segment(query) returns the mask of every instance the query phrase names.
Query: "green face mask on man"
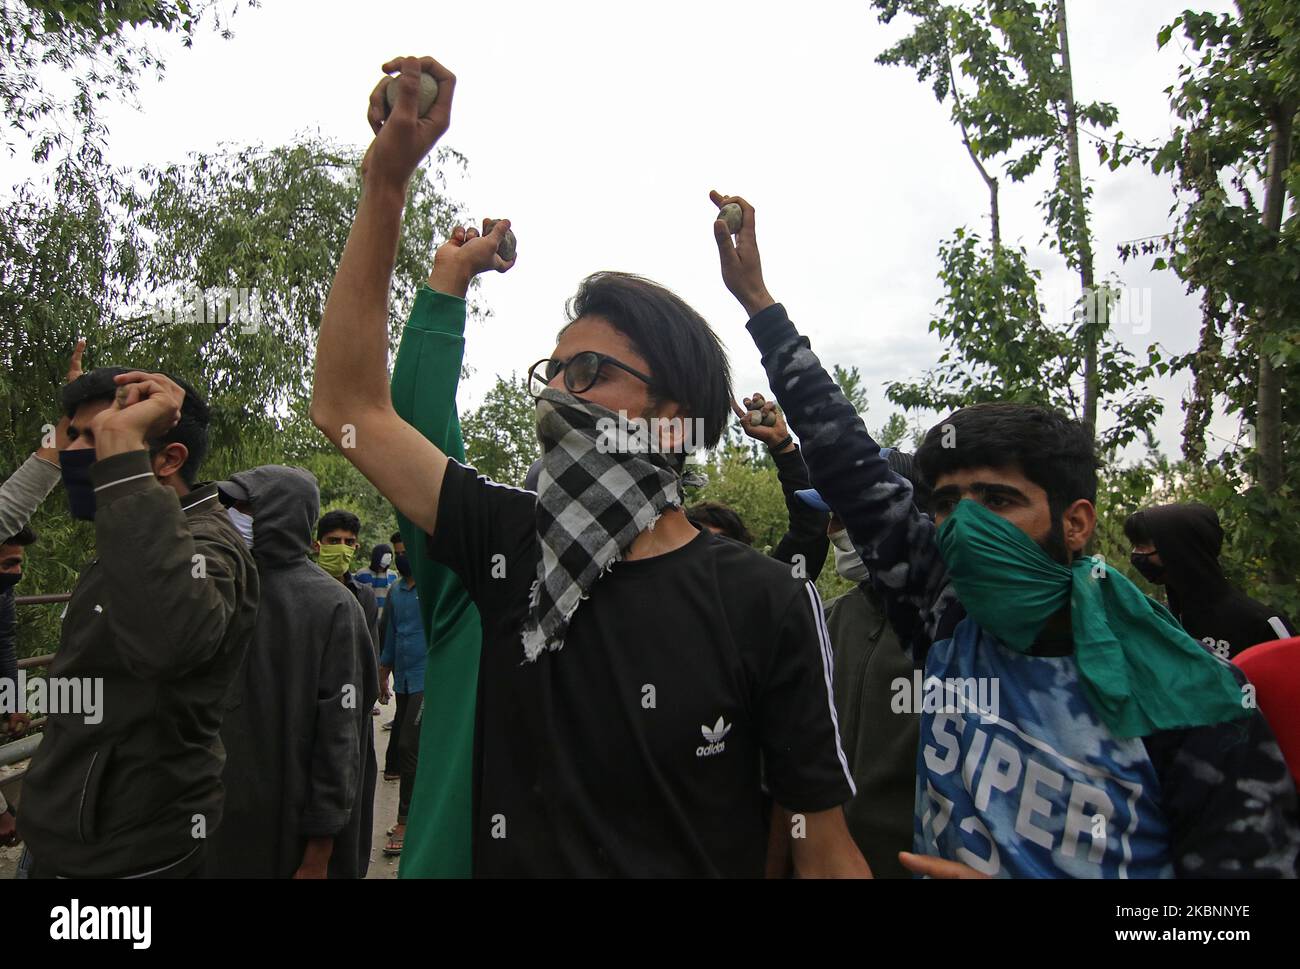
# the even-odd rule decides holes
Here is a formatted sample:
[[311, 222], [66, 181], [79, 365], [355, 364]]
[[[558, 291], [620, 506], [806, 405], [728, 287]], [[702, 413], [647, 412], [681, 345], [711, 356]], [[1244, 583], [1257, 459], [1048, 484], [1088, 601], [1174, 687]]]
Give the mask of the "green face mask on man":
[[973, 500], [961, 500], [938, 529], [938, 543], [954, 587], [968, 614], [1007, 646], [1019, 652], [1027, 652], [1048, 620], [1069, 601], [1071, 568], [1053, 558], [1023, 530]]
[[972, 500], [961, 500], [939, 528], [936, 537], [953, 587], [971, 619], [1005, 646], [1019, 653], [1029, 653], [1048, 619], [1068, 606], [1077, 661], [1083, 685], [1099, 714], [1118, 737], [1145, 736], [1158, 730], [1192, 727], [1246, 716], [1237, 682], [1227, 666], [1205, 651], [1164, 608], [1147, 597], [1122, 574], [1099, 557], [1079, 556], [1068, 566], [1055, 560], [1024, 531]]
[[356, 551], [354, 546], [339, 543], [320, 546], [318, 563], [327, 573], [336, 578], [343, 576], [348, 570]]

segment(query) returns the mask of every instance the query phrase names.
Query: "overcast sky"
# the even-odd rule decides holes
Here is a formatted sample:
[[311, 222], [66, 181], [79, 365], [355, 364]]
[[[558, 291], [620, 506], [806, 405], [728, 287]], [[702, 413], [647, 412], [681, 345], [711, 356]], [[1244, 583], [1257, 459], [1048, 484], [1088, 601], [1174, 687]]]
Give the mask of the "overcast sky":
[[[457, 5], [406, 0], [263, 0], [262, 9], [240, 9], [229, 42], [204, 32], [189, 51], [167, 39], [165, 81], [141, 85], [141, 109], [110, 107], [111, 159], [118, 164], [166, 163], [231, 142], [280, 144], [307, 130], [362, 146], [370, 140], [364, 106], [385, 59], [431, 53], [458, 75], [452, 126], [443, 143], [469, 156], [468, 177], [452, 179], [450, 191], [477, 216], [511, 217], [519, 240], [519, 262], [508, 275], [487, 277], [481, 295], [495, 316], [469, 328], [467, 362], [476, 372], [461, 390], [461, 407], [474, 405], [498, 372], [521, 371], [551, 350], [566, 300], [583, 276], [600, 268], [635, 271], [670, 286], [707, 317], [729, 348], [738, 396], [767, 386], [740, 309], [720, 281], [708, 189], [745, 195], [755, 206], [767, 284], [827, 364], [858, 365], [870, 392], [869, 428], [879, 428], [893, 408], [882, 395], [885, 380], [916, 378], [939, 354], [927, 325], [939, 295], [937, 243], [962, 224], [987, 235], [987, 193], [942, 105], [909, 69], [878, 66], [874, 57], [903, 33], [903, 24], [881, 26], [866, 0], [818, 0], [806, 3], [659, 0], [652, 4], [511, 0]], [[1166, 136], [1173, 125], [1165, 92], [1186, 56], [1176, 43], [1158, 52], [1155, 33], [1186, 7], [1186, 0], [1076, 0], [1069, 6], [1076, 97], [1114, 102], [1126, 136], [1148, 142]], [[1117, 330], [1139, 352], [1153, 340], [1178, 353], [1194, 347], [1199, 324], [1197, 303], [1170, 272], [1148, 272], [1149, 258], [1123, 266], [1115, 244], [1167, 231], [1170, 183], [1137, 166], [1114, 174], [1098, 166], [1094, 143], [1084, 141], [1084, 160], [1094, 179], [1093, 223], [1098, 279], [1114, 271], [1151, 308], [1150, 331]], [[1027, 245], [1044, 275], [1043, 300], [1058, 318], [1078, 294], [1078, 282], [1041, 240], [1040, 182], [1017, 186], [1002, 179], [1003, 240]], [[1155, 385], [1167, 408], [1156, 430], [1165, 450], [1178, 453], [1185, 378]], [[1220, 416], [1212, 429], [1233, 438], [1236, 423]], [[5, 160], [0, 171], [10, 176], [23, 167]]]

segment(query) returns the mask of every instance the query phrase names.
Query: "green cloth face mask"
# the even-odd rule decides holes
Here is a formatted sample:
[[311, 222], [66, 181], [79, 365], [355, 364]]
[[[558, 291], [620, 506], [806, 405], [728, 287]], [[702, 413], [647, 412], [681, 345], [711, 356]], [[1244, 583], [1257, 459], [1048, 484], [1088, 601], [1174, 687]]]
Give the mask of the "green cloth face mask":
[[1140, 737], [1161, 730], [1207, 725], [1248, 716], [1239, 687], [1228, 666], [1204, 650], [1163, 607], [1149, 599], [1120, 572], [1092, 557], [1079, 557], [1070, 567], [1056, 561], [1019, 528], [972, 500], [962, 500], [938, 530], [938, 543], [956, 593], [971, 618], [1010, 649], [1026, 654], [1049, 619], [1068, 604], [1076, 657], [1084, 690], [1100, 717], [1117, 737]]
[[341, 544], [322, 545], [319, 552], [318, 563], [327, 573], [336, 578], [343, 576], [348, 570], [356, 550], [353, 546]]

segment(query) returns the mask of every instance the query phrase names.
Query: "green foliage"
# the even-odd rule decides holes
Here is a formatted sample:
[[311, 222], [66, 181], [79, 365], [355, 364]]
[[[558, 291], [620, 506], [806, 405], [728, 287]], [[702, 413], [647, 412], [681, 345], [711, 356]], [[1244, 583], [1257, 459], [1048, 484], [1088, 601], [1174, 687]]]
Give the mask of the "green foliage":
[[849, 402], [853, 405], [860, 417], [865, 420], [868, 409], [868, 401], [865, 387], [863, 386], [861, 374], [856, 366], [847, 369], [836, 363], [832, 369], [832, 376]]
[[[143, 171], [149, 194], [140, 218], [142, 226], [155, 240], [144, 265], [153, 309], [177, 310], [180, 325], [166, 327], [160, 350], [182, 359], [202, 359], [213, 396], [230, 405], [219, 414], [219, 432], [229, 444], [241, 435], [244, 411], [274, 414], [303, 409], [309, 398], [315, 335], [358, 200], [360, 152], [316, 137], [273, 149], [252, 146], [194, 157], [185, 164]], [[435, 175], [418, 170], [409, 191], [390, 302], [389, 339], [394, 348], [400, 328], [431, 263], [434, 240], [448, 237], [461, 212], [444, 197], [443, 167], [466, 165], [463, 157], [444, 147], [437, 152]], [[245, 303], [245, 293], [257, 296], [251, 320], [238, 320], [229, 307]], [[194, 307], [209, 301], [200, 318]]]
[[[688, 497], [688, 503], [708, 501], [724, 504], [738, 513], [754, 539], [754, 549], [769, 555], [788, 529], [789, 515], [775, 466], [769, 459], [759, 460], [749, 447], [734, 439], [729, 439], [709, 455], [709, 459], [702, 467], [708, 478], [708, 484]], [[852, 586], [834, 573], [833, 558], [828, 551], [828, 558], [816, 585], [824, 601], [849, 590]]]
[[[1108, 314], [1114, 289], [1095, 286], [1087, 207], [1093, 190], [1083, 178], [1078, 156], [1079, 130], [1100, 141], [1119, 116], [1113, 104], [1075, 101], [1064, 26], [1065, 0], [980, 0], [952, 4], [931, 0], [872, 0], [881, 20], [887, 23], [903, 12], [913, 17], [913, 32], [877, 58], [880, 63], [910, 66], [922, 81], [930, 81], [937, 100], [951, 102], [951, 117], [990, 194], [991, 243], [986, 250], [962, 230], [941, 246], [944, 312], [976, 322], [977, 332], [955, 319], [933, 321], [930, 328], [945, 338], [947, 349], [939, 367], [918, 384], [896, 385], [892, 399], [909, 407], [949, 410], [972, 389], [988, 400], [992, 396], [1060, 405], [1096, 428], [1099, 410], [1107, 410], [1118, 423], [1099, 443], [1105, 452], [1127, 444], [1160, 410], [1157, 399], [1135, 390], [1160, 362], [1152, 347], [1146, 364], [1139, 364], [1110, 336]], [[1054, 177], [1039, 204], [1045, 218], [1044, 238], [1080, 276], [1084, 296], [1071, 320], [1054, 327], [1043, 324], [1037, 298], [1038, 275], [1028, 268], [1025, 250], [1002, 247], [997, 182], [983, 163], [1000, 158], [1012, 182], [1022, 182], [1048, 162]], [[1012, 344], [984, 341], [1009, 336]]]
[[92, 339], [86, 362], [133, 359], [130, 352], [144, 335], [139, 322], [120, 318], [117, 311], [138, 289], [143, 244], [132, 220], [117, 218], [116, 211], [134, 202], [131, 189], [112, 176], [99, 181], [81, 179], [61, 185], [68, 191], [50, 199], [30, 185], [20, 186], [12, 198], [4, 201], [8, 217], [0, 223], [0, 315], [7, 323], [0, 331], [0, 390], [5, 407], [0, 412], [0, 460], [11, 469], [38, 443], [42, 426], [58, 421], [58, 393], [77, 336]]
[[908, 431], [906, 419], [902, 414], [896, 412], [890, 416], [883, 428], [874, 436], [878, 443], [883, 447], [897, 448], [906, 446]]
[[1162, 46], [1180, 29], [1200, 59], [1180, 67], [1178, 84], [1168, 89], [1178, 126], [1150, 160], [1153, 171], [1175, 178], [1174, 230], [1165, 238], [1156, 267], [1172, 269], [1191, 291], [1201, 292], [1203, 317], [1199, 348], [1172, 363], [1193, 372], [1193, 393], [1186, 410], [1184, 453], [1195, 461], [1204, 456], [1210, 416], [1219, 400], [1249, 428], [1245, 446], [1230, 450], [1215, 462], [1214, 505], [1231, 522], [1245, 557], [1241, 568], [1250, 572], [1252, 562], [1267, 561], [1273, 586], [1288, 586], [1292, 598], [1300, 563], [1300, 533], [1277, 524], [1300, 520], [1300, 399], [1290, 376], [1300, 361], [1300, 224], [1295, 203], [1300, 187], [1300, 53], [1296, 38], [1300, 12], [1298, 0], [1239, 0], [1233, 13], [1218, 15], [1188, 11], [1159, 33]]
[[[0, 467], [7, 474], [24, 460], [59, 416], [57, 401], [75, 339], [87, 338], [85, 368], [120, 363], [170, 371], [189, 379], [212, 405], [211, 450], [202, 477], [217, 478], [264, 463], [297, 464], [313, 472], [320, 483], [322, 509], [347, 508], [363, 519], [362, 547], [386, 540], [396, 526], [392, 509], [307, 418], [315, 340], [323, 305], [358, 202], [360, 151], [306, 138], [289, 146], [227, 148], [178, 165], [132, 173], [80, 169], [45, 193], [31, 184], [18, 187], [5, 204], [10, 215], [0, 227], [0, 369]], [[410, 188], [390, 307], [390, 348], [431, 262], [434, 240], [448, 237], [460, 210], [444, 196], [441, 172], [418, 173]], [[32, 523], [44, 536], [32, 550], [23, 593], [66, 592], [93, 548], [93, 528], [69, 521], [61, 489], [52, 494]], [[53, 649], [59, 610], [34, 606], [23, 613], [23, 654]], [[464, 158], [443, 150], [438, 165], [464, 165]]]
[[[210, 14], [216, 31], [225, 38], [231, 37], [230, 20], [240, 4], [234, 0], [228, 15], [221, 0], [61, 0], [0, 0], [0, 105], [8, 127], [24, 134], [31, 144], [33, 158], [42, 163], [58, 150], [61, 174], [102, 167], [106, 132], [98, 113], [103, 100], [133, 101], [140, 79], [150, 72], [161, 78], [166, 65], [136, 31], [150, 29], [180, 35], [187, 48]], [[5, 146], [12, 154], [17, 146], [6, 140]], [[258, 0], [247, 0], [250, 7], [259, 6]]]
[[755, 462], [747, 450], [731, 445], [723, 445], [705, 470], [709, 482], [695, 494], [689, 497], [691, 502], [710, 501], [727, 505], [739, 514], [753, 538], [755, 548], [766, 553], [774, 548], [788, 528], [788, 513], [774, 466], [769, 461], [766, 466]]
[[[1050, 406], [1082, 419], [1083, 396], [1080, 378], [1085, 350], [1081, 332], [1091, 314], [1081, 313], [1059, 325], [1045, 320], [1038, 295], [1039, 272], [1031, 268], [1024, 248], [989, 250], [977, 236], [959, 228], [954, 238], [941, 243], [939, 276], [946, 288], [930, 328], [946, 345], [937, 365], [918, 382], [892, 382], [886, 385], [887, 398], [908, 410], [930, 409], [945, 413], [973, 403], [1002, 400]], [[1134, 442], [1162, 410], [1159, 400], [1142, 388], [1154, 376], [1162, 360], [1155, 346], [1148, 348], [1146, 361], [1140, 362], [1107, 331], [1100, 336], [1098, 375], [1103, 409], [1112, 416], [1112, 426], [1099, 437], [1101, 453], [1110, 453]], [[1118, 298], [1118, 289], [1108, 286], [1099, 291], [1096, 304], [1108, 318]]]
[[[951, 101], [951, 116], [975, 157], [985, 161], [1005, 155], [1004, 170], [1013, 182], [1023, 182], [1050, 158], [1055, 177], [1041, 203], [1052, 231], [1043, 237], [1062, 253], [1071, 267], [1077, 268], [1083, 255], [1076, 200], [1070, 183], [1064, 105], [1071, 80], [1061, 64], [1056, 18], [1057, 0], [974, 0], [968, 3], [943, 3], [938, 0], [871, 0], [882, 22], [889, 23], [902, 12], [913, 18], [913, 32], [877, 57], [878, 63], [911, 67], [921, 81], [929, 81], [938, 101]], [[1104, 101], [1077, 104], [1078, 118], [1101, 132], [1113, 126], [1119, 115], [1114, 106]], [[1084, 203], [1091, 190], [1084, 188]]]
[[1293, 581], [1278, 584], [1270, 582], [1269, 561], [1255, 535], [1254, 517], [1265, 510], [1253, 507], [1256, 495], [1239, 493], [1236, 475], [1219, 464], [1201, 465], [1183, 461], [1173, 463], [1157, 451], [1149, 438], [1147, 458], [1134, 467], [1112, 470], [1100, 478], [1097, 503], [1098, 525], [1093, 552], [1102, 556], [1110, 568], [1118, 568], [1151, 597], [1166, 601], [1163, 587], [1148, 583], [1131, 565], [1128, 557], [1132, 547], [1123, 532], [1123, 520], [1135, 511], [1161, 504], [1199, 502], [1216, 510], [1225, 534], [1220, 563], [1228, 580], [1250, 596], [1293, 617], [1300, 613], [1300, 585]]
[[509, 378], [499, 376], [478, 407], [461, 417], [461, 429], [468, 462], [480, 473], [496, 481], [521, 487], [531, 464], [541, 455], [536, 430], [535, 404], [521, 379], [513, 371]]
[[[832, 376], [848, 400], [854, 407], [864, 422], [868, 411], [868, 398], [859, 369], [855, 365], [847, 369], [836, 363], [832, 368]], [[881, 429], [871, 435], [883, 447], [898, 447], [904, 444], [907, 434], [906, 420], [902, 414], [894, 413], [888, 419]]]

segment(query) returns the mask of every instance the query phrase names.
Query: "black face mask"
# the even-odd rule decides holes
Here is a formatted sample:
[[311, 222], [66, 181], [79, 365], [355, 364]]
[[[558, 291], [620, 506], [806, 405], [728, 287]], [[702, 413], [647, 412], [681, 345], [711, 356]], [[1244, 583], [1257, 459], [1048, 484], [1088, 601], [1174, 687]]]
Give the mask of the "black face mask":
[[94, 486], [89, 475], [89, 468], [97, 461], [94, 449], [60, 450], [59, 455], [63, 483], [67, 496], [72, 517], [83, 520], [94, 520], [96, 509]]
[[1130, 557], [1130, 561], [1142, 576], [1152, 583], [1161, 584], [1165, 582], [1166, 571], [1164, 566], [1153, 564], [1150, 560], [1153, 553], [1141, 553], [1133, 552]]
[[410, 577], [411, 573], [410, 561], [405, 553], [396, 555], [395, 566], [400, 575], [406, 578]]
[[4, 592], [16, 585], [22, 579], [22, 573], [0, 572], [0, 593]]

